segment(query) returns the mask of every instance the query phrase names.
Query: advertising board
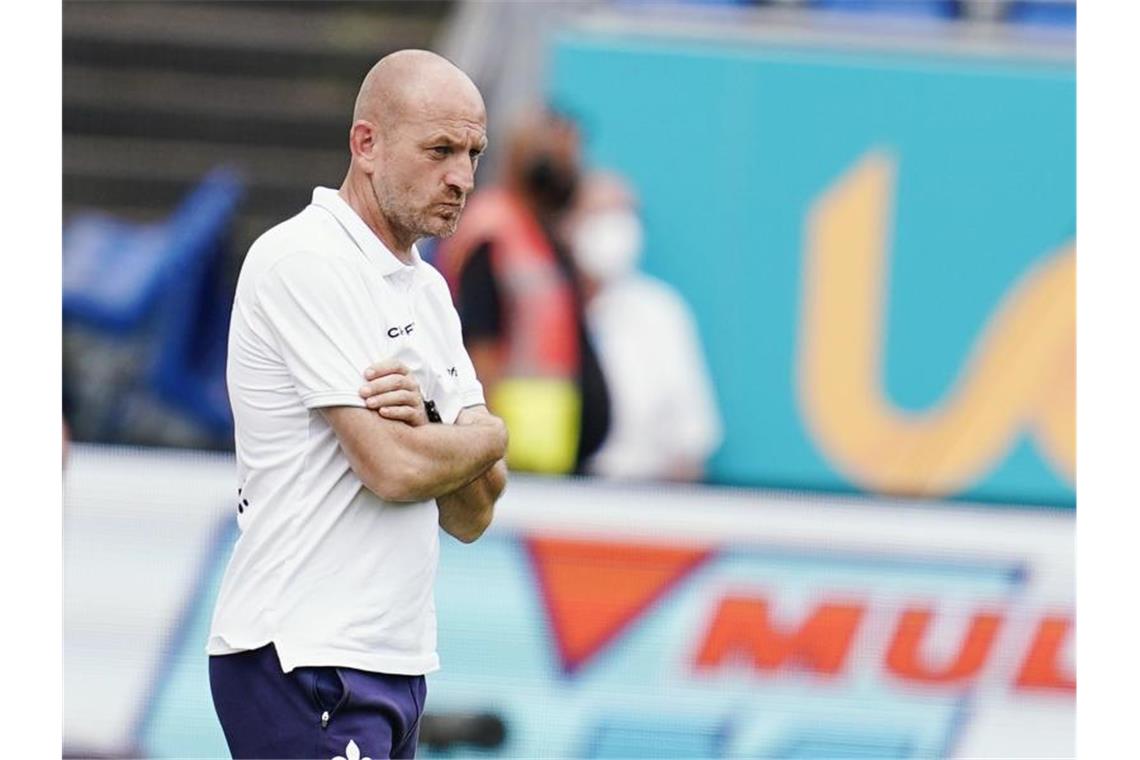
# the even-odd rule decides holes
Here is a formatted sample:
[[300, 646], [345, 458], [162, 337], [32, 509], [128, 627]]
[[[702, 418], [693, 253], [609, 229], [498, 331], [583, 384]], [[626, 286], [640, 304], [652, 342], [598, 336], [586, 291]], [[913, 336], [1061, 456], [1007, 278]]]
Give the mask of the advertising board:
[[581, 120], [590, 163], [626, 174], [639, 192], [647, 234], [643, 268], [677, 288], [695, 312], [726, 427], [723, 445], [710, 464], [710, 477], [721, 483], [1064, 506], [1075, 505], [1075, 69], [1073, 63], [976, 56], [838, 50], [755, 42], [716, 43], [582, 30], [561, 36], [551, 58], [548, 93], [553, 103]]
[[[1073, 755], [1073, 521], [1071, 513], [693, 487], [620, 486], [594, 481], [513, 477], [491, 531], [471, 546], [444, 539], [436, 595], [442, 670], [429, 676], [429, 713], [494, 713], [506, 727], [505, 741], [493, 751], [463, 748], [463, 754], [517, 757], [1065, 757]], [[204, 647], [214, 596], [236, 534], [231, 459], [77, 446], [68, 471], [65, 585], [65, 741], [92, 749], [119, 748], [154, 757], [223, 757], [227, 751], [211, 705]]]

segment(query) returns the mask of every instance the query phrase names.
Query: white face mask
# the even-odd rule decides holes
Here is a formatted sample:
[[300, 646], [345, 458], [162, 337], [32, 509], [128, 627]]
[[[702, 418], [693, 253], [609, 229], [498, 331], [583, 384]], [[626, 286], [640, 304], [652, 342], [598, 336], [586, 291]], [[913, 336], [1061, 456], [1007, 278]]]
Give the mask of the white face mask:
[[574, 234], [573, 252], [576, 263], [586, 275], [600, 282], [605, 282], [629, 273], [636, 268], [643, 247], [643, 230], [639, 217], [632, 212], [625, 210], [611, 210], [592, 214], [581, 220]]

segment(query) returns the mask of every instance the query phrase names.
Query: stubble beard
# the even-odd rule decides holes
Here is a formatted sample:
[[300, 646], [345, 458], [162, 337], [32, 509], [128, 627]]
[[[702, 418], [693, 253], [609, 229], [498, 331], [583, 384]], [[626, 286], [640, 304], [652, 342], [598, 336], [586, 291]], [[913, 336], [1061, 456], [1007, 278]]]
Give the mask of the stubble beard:
[[373, 190], [379, 209], [396, 236], [401, 240], [408, 240], [411, 244], [422, 237], [436, 237], [443, 238], [450, 237], [457, 229], [460, 217], [458, 213], [451, 219], [443, 218], [431, 213], [430, 209], [417, 209], [401, 201], [406, 197], [406, 193], [392, 192], [388, 187], [374, 185]]
[[450, 220], [446, 219], [439, 220], [440, 229], [433, 233], [436, 237], [443, 238], [447, 238], [454, 234], [458, 226], [461, 215], [461, 212], [457, 212], [455, 216]]

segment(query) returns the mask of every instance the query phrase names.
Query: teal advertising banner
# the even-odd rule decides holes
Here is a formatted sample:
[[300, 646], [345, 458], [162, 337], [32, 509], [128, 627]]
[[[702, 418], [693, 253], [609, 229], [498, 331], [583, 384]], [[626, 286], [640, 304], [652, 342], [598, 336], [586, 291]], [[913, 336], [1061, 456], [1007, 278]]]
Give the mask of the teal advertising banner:
[[892, 53], [874, 54], [738, 44], [720, 45], [577, 32], [560, 37], [552, 56], [550, 100], [582, 120], [590, 163], [624, 173], [639, 190], [647, 235], [643, 269], [677, 287], [694, 310], [726, 427], [723, 445], [709, 465], [713, 482], [1070, 507], [1075, 506], [1075, 72], [1072, 64]]

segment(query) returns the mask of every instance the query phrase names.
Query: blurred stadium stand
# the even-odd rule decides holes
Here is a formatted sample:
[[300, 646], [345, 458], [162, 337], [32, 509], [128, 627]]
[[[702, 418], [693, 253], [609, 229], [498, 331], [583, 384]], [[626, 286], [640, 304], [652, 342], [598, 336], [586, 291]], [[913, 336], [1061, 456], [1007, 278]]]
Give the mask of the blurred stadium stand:
[[248, 180], [248, 196], [236, 220], [234, 247], [241, 252], [262, 230], [302, 208], [315, 184], [339, 182], [345, 169], [344, 147], [355, 91], [363, 74], [382, 54], [404, 47], [428, 47], [452, 4], [447, 1], [358, 3], [352, 2], [67, 2], [63, 9], [63, 195], [65, 219], [77, 208], [94, 206], [127, 219], [150, 220], [163, 217], [206, 172], [222, 162], [239, 168]]
[[[223, 448], [231, 446], [223, 379], [229, 300], [244, 251], [261, 232], [304, 207], [314, 185], [338, 185], [346, 168], [344, 145], [356, 91], [363, 73], [383, 54], [404, 47], [430, 47], [453, 3], [431, 0], [427, 2], [67, 2], [63, 13], [63, 210], [65, 226], [64, 380], [72, 435], [78, 440]], [[233, 198], [209, 225], [198, 220], [203, 178], [219, 166], [230, 167], [245, 186], [240, 202]], [[200, 262], [189, 282], [176, 260], [180, 255]], [[83, 273], [83, 260], [102, 271]]]
[[[74, 214], [65, 227], [63, 251], [63, 314], [74, 345], [84, 346], [85, 382], [72, 385], [71, 401], [90, 401], [90, 388], [114, 389], [115, 399], [111, 404], [83, 403], [72, 415], [72, 422], [99, 438], [114, 437], [126, 426], [122, 409], [138, 395], [152, 395], [219, 444], [229, 439], [233, 427], [224, 381], [227, 328], [232, 301], [230, 284], [222, 275], [228, 253], [230, 225], [244, 191], [240, 178], [229, 170], [212, 170], [166, 221], [142, 224], [126, 222], [100, 212]], [[125, 364], [133, 370], [122, 373], [121, 348], [130, 347], [133, 360]]]

